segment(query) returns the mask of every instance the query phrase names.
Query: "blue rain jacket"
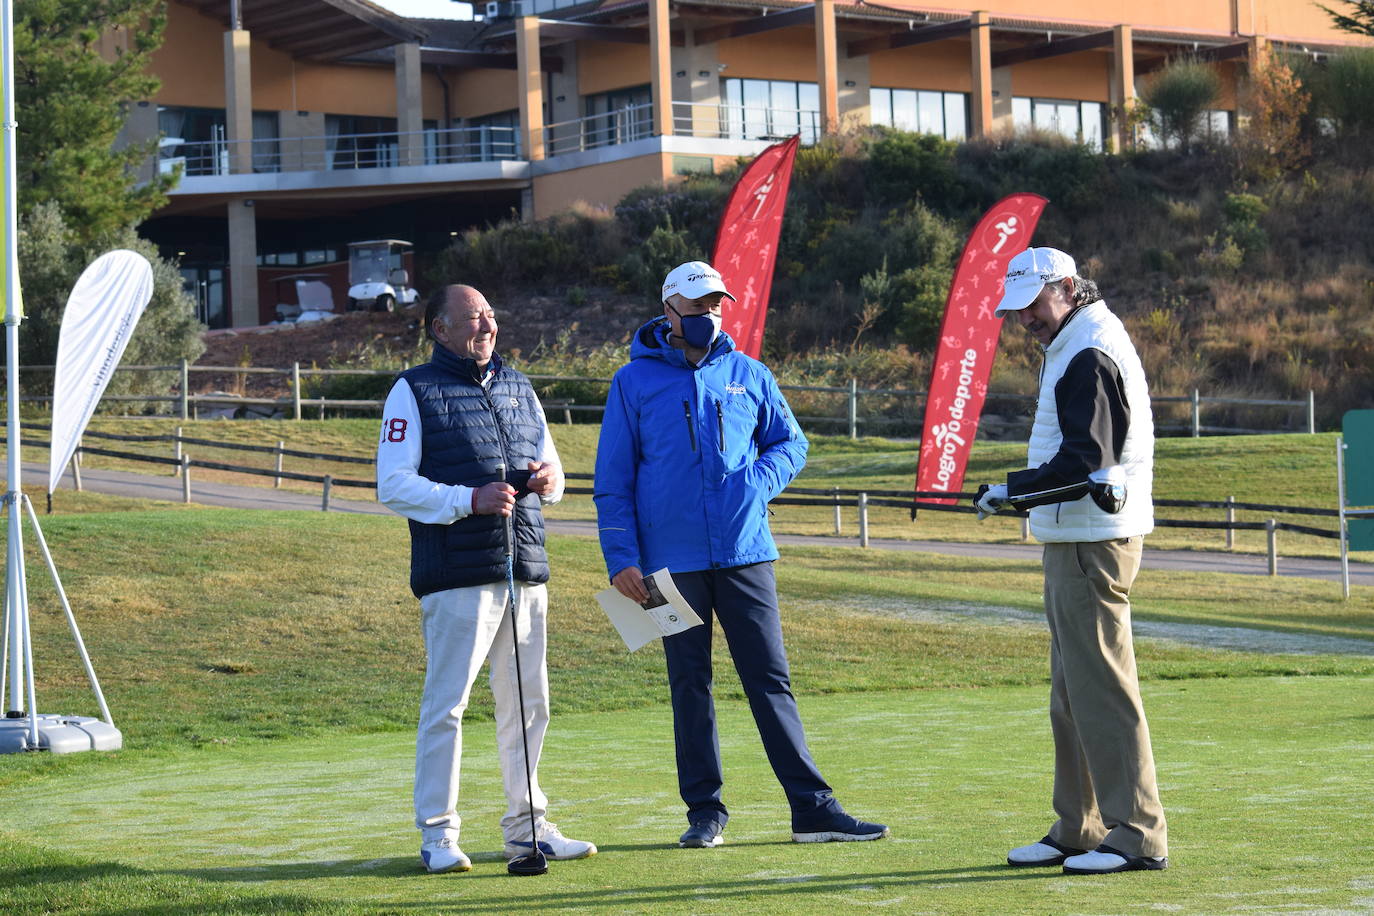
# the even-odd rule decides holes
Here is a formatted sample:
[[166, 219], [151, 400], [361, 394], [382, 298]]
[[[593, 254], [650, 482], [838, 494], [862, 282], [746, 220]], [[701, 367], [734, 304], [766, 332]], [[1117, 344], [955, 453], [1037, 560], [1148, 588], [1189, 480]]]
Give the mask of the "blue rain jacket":
[[660, 316], [641, 327], [631, 343], [631, 362], [616, 372], [609, 392], [597, 453], [594, 487], [601, 547], [610, 577], [633, 565], [648, 573], [667, 567], [672, 573], [727, 568], [777, 559], [778, 553], [769, 528], [767, 504], [796, 477], [804, 465], [808, 444], [767, 366], [737, 351], [732, 339], [722, 331], [700, 366], [691, 365], [682, 351], [668, 344], [669, 322]]

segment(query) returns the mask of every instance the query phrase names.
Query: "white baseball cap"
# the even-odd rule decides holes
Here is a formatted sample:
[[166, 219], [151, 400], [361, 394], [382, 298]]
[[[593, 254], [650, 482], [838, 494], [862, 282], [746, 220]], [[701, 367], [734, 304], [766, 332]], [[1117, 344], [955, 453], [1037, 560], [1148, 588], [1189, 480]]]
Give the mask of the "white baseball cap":
[[677, 294], [689, 299], [698, 299], [710, 293], [722, 293], [735, 302], [735, 297], [727, 290], [720, 273], [703, 261], [691, 261], [674, 268], [665, 278], [662, 289], [661, 300], [666, 302], [671, 295]]
[[998, 318], [1006, 312], [1024, 309], [1032, 303], [1046, 284], [1078, 275], [1073, 257], [1057, 249], [1043, 247], [1039, 248], [1029, 248], [1013, 257], [1008, 265], [1004, 281], [1003, 296], [994, 313]]

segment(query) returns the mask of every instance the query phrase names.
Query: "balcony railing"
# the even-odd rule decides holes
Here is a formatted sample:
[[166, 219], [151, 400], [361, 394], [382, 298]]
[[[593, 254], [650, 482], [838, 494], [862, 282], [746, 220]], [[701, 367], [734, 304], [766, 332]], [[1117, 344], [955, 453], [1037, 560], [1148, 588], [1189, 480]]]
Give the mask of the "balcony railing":
[[[411, 164], [447, 164], [520, 159], [519, 131], [513, 127], [484, 126], [405, 132], [366, 133], [284, 138], [265, 138], [237, 141], [175, 142], [175, 138], [162, 138], [158, 170], [167, 174], [180, 166], [186, 176], [229, 175], [236, 155], [244, 157], [247, 172], [267, 173], [385, 168]], [[404, 138], [413, 138], [414, 150], [411, 161], [404, 161], [401, 147]]]
[[[236, 170], [235, 157], [243, 157], [237, 171], [260, 173], [369, 169], [402, 166], [520, 160], [522, 153], [518, 127], [483, 126], [403, 132], [332, 134], [322, 136], [223, 141], [183, 142], [175, 138], [162, 138], [157, 167], [165, 175], [180, 167], [184, 176], [225, 176]], [[800, 133], [803, 144], [814, 144], [821, 134], [818, 111], [711, 103], [673, 102], [673, 133], [703, 139], [778, 140]], [[546, 155], [552, 157], [628, 143], [653, 136], [653, 109], [648, 103], [547, 125], [544, 129]], [[408, 137], [414, 141], [409, 159], [402, 151], [402, 141]]]
[[[673, 103], [673, 131], [675, 135], [708, 139], [779, 140], [800, 133], [803, 145], [814, 144], [821, 134], [819, 111], [803, 109], [788, 109], [679, 101]], [[652, 104], [641, 104], [545, 126], [546, 153], [551, 157], [621, 144], [649, 137], [653, 132]]]
[[802, 145], [813, 145], [821, 135], [820, 113], [816, 110], [675, 101], [673, 105], [673, 130], [676, 135], [713, 139], [761, 140], [780, 140], [800, 133]]

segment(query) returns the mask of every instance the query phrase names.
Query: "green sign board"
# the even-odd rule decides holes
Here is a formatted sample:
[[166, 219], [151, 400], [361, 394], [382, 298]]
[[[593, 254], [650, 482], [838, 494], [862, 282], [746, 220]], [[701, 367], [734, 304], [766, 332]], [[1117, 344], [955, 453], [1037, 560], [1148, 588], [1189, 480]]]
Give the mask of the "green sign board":
[[[1354, 508], [1374, 507], [1374, 410], [1350, 410], [1343, 416], [1342, 431], [1345, 448], [1343, 460], [1344, 465], [1346, 506]], [[1349, 548], [1353, 550], [1374, 550], [1374, 518], [1348, 519], [1347, 525]]]

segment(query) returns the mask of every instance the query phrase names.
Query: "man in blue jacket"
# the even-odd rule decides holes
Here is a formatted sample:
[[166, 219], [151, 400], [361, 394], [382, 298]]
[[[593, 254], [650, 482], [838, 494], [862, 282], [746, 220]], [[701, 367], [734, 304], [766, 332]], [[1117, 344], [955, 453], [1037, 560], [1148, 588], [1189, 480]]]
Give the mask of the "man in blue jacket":
[[680, 592], [706, 624], [663, 639], [672, 699], [679, 791], [687, 807], [688, 830], [679, 838], [682, 847], [708, 848], [720, 845], [728, 814], [721, 797], [723, 778], [712, 693], [711, 617], [718, 617], [770, 762], [789, 802], [794, 842], [873, 840], [889, 835], [887, 826], [857, 820], [843, 810], [811, 758], [794, 698], [780, 624], [772, 562], [779, 557], [767, 522], [768, 505], [803, 468], [808, 444], [768, 368], [737, 351], [729, 335], [721, 331], [722, 300], [731, 297], [717, 271], [697, 260], [670, 271], [662, 288], [663, 315], [642, 326], [633, 338], [630, 363], [616, 372], [608, 398], [597, 454], [595, 492], [602, 549], [613, 585], [632, 601], [647, 601], [642, 572], [668, 568]]

